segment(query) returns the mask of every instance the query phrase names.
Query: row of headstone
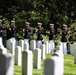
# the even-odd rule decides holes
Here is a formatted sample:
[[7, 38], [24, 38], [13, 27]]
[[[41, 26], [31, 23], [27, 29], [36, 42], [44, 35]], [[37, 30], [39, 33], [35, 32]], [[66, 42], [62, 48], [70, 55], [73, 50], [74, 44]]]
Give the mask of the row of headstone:
[[[61, 48], [57, 47], [57, 51], [54, 53], [52, 57], [45, 60], [45, 62], [44, 66], [45, 64], [44, 69], [44, 75], [63, 75], [63, 54], [60, 53], [62, 52], [58, 50]], [[14, 63], [12, 57], [14, 57], [10, 54], [0, 54], [0, 62], [1, 60], [0, 65], [1, 66], [0, 73], [2, 75], [13, 75], [13, 73]], [[33, 69], [32, 62], [32, 51], [28, 50], [26, 50], [22, 52], [22, 75], [32, 75], [32, 67]], [[40, 69], [41, 67], [41, 50], [37, 48], [38, 49], [34, 50], [34, 68]], [[18, 46], [16, 48], [16, 53], [17, 53], [19, 54], [17, 54], [16, 55], [16, 59], [15, 64], [16, 64], [21, 61], [18, 59], [21, 57], [21, 48]], [[20, 57], [19, 55], [17, 55], [20, 54]], [[20, 64], [21, 66], [21, 63]]]
[[[58, 45], [56, 46], [60, 46], [61, 50], [62, 50], [63, 54], [67, 54], [67, 44], [66, 43], [58, 42]], [[65, 49], [66, 46], [66, 51]], [[64, 45], [63, 46], [63, 44], [64, 44]]]
[[[34, 53], [34, 61], [33, 61], [34, 64], [32, 64], [32, 51], [29, 50], [29, 49], [26, 48], [25, 49], [24, 51], [22, 51], [22, 75], [32, 75], [32, 69], [33, 67], [37, 69], [41, 69], [41, 57], [42, 59], [45, 59], [45, 45], [43, 44], [41, 45], [41, 49], [37, 48], [34, 51], [33, 53]], [[20, 50], [22, 48], [18, 46], [16, 48], [15, 52], [17, 53], [15, 54], [15, 63], [16, 65], [19, 65], [20, 67], [19, 62], [21, 62], [21, 50]], [[25, 44], [25, 47], [27, 44]], [[43, 55], [41, 56], [41, 55]], [[19, 51], [20, 51], [20, 52]], [[21, 64], [21, 63], [20, 63]]]
[[[47, 71], [46, 68], [45, 68], [45, 71], [44, 71], [45, 72], [45, 75], [47, 75], [46, 73], [48, 73], [48, 75], [63, 75], [63, 68], [65, 67], [63, 65], [64, 64], [64, 56], [63, 56], [63, 52], [62, 53], [61, 46], [59, 46], [56, 48], [56, 52], [53, 54], [52, 58], [49, 59], [50, 62], [51, 62], [52, 67], [49, 66], [49, 68], [51, 68], [51, 70], [53, 70], [53, 71], [50, 71], [48, 70], [48, 72]], [[39, 49], [36, 49], [34, 50], [34, 68], [40, 69], [41, 67], [40, 65], [41, 65], [41, 52], [42, 50]], [[45, 48], [44, 47], [45, 45], [43, 43], [40, 48], [44, 50]], [[48, 60], [45, 62], [45, 67], [48, 67], [46, 66], [46, 62], [48, 62]], [[30, 59], [29, 56], [26, 57], [29, 58], [28, 61], [30, 61]], [[28, 51], [31, 51], [29, 50], [27, 51], [27, 50], [25, 50], [28, 53]], [[46, 53], [44, 52], [44, 53]], [[60, 65], [58, 66], [58, 65]], [[54, 66], [56, 66], [54, 67]], [[27, 48], [26, 49], [27, 49]], [[43, 52], [42, 53], [43, 53]], [[28, 54], [27, 54], [28, 55]], [[32, 56], [31, 56], [32, 57]], [[76, 59], [76, 58], [75, 58]], [[57, 59], [57, 60], [56, 60]], [[76, 62], [76, 61], [75, 62]], [[52, 62], [53, 62], [53, 63]], [[60, 67], [59, 67], [60, 66]], [[25, 71], [24, 72], [25, 72]]]
[[[50, 43], [48, 41], [44, 41], [45, 47], [46, 48], [45, 52], [46, 54], [51, 53], [51, 49], [50, 51], [51, 47], [50, 49]], [[35, 40], [31, 40], [30, 42], [31, 43], [27, 45], [30, 45], [30, 50], [32, 50], [32, 51], [36, 49], [36, 41]], [[18, 47], [18, 44], [21, 48], [23, 52], [25, 46], [24, 45], [24, 40], [20, 40], [18, 41], [20, 42], [16, 41]], [[9, 39], [8, 41], [7, 39], [7, 49], [11, 50], [11, 46], [10, 48], [12, 40], [13, 39]], [[74, 54], [73, 49], [71, 53], [73, 54], [73, 52]], [[1, 40], [1, 39], [0, 38], [0, 40]], [[14, 43], [14, 42], [13, 41], [13, 43]], [[1, 42], [1, 44], [2, 44], [2, 43]], [[61, 45], [61, 44], [60, 43], [60, 45]], [[16, 45], [15, 44], [15, 46], [16, 46]], [[28, 47], [29, 49], [29, 46]]]
[[[22, 75], [32, 75], [32, 70], [33, 66], [32, 61], [32, 51], [28, 50], [23, 51], [21, 52], [21, 47], [17, 46], [16, 45], [15, 52], [15, 58], [14, 56], [15, 60], [15, 65], [21, 66], [21, 55], [22, 53]], [[14, 58], [12, 61], [13, 55], [14, 54], [2, 54], [4, 53], [0, 54], [0, 68], [1, 66], [0, 70], [0, 74], [3, 75], [13, 75], [14, 62]], [[34, 49], [34, 68], [40, 69], [41, 67], [41, 50], [40, 49], [36, 49], [35, 51]]]
[[56, 52], [52, 55], [52, 57], [46, 59], [44, 63], [44, 75], [64, 75], [64, 56], [62, 51], [60, 47], [59, 46], [56, 48]]
[[[76, 43], [72, 43], [74, 44], [70, 44], [66, 45], [68, 46], [67, 50], [68, 49], [67, 51], [73, 56], [75, 55], [76, 45]], [[61, 42], [60, 43], [59, 41], [58, 46], [61, 46]], [[62, 50], [62, 47], [61, 48]]]
[[[49, 44], [47, 40], [43, 45], [42, 43], [39, 49], [41, 49], [41, 58], [44, 59], [45, 59], [45, 54], [46, 54], [50, 53], [49, 48]], [[21, 51], [29, 50], [29, 44], [28, 43], [24, 43], [23, 40], [20, 40], [19, 44], [21, 48]], [[10, 53], [12, 53], [14, 57], [16, 55], [15, 52], [16, 54], [15, 49], [16, 47], [14, 42], [10, 42]], [[36, 41], [34, 40], [31, 41], [32, 46], [30, 46], [31, 50], [32, 51], [36, 50]]]
[[[36, 47], [36, 41], [35, 40], [31, 40], [30, 43], [30, 49], [33, 51]], [[21, 48], [23, 52], [24, 48], [24, 40], [19, 40], [19, 42], [17, 42], [17, 47], [19, 45]], [[10, 38], [8, 41], [7, 39], [7, 49], [11, 50], [10, 49], [10, 44], [12, 41]], [[15, 42], [13, 42], [13, 43], [14, 43]], [[29, 44], [28, 43], [28, 45], [29, 45]]]
[[[41, 69], [41, 54], [41, 50], [44, 50], [42, 53], [43, 56], [42, 57], [45, 58], [43, 53], [45, 53], [44, 47], [46, 46], [42, 44], [41, 47], [41, 49], [37, 48], [35, 49], [33, 53], [34, 53], [34, 60], [33, 62], [32, 60], [32, 51], [28, 50], [23, 51], [22, 54], [22, 75], [32, 75], [32, 69], [33, 67], [37, 69]], [[33, 63], [32, 65], [32, 61]]]
[[[32, 51], [35, 51], [34, 52], [34, 68], [40, 69], [41, 67], [41, 58], [44, 59], [45, 59], [45, 54], [48, 54], [50, 52], [49, 49], [49, 43], [47, 41], [43, 44], [40, 46], [40, 50], [39, 48], [36, 48], [36, 45], [35, 41], [33, 41], [31, 42], [32, 46], [31, 47], [30, 45], [31, 51], [29, 50], [29, 48], [28, 43], [25, 43], [23, 48], [25, 49], [22, 49], [22, 44], [20, 48], [20, 46], [16, 46], [16, 49], [14, 43], [12, 42], [10, 42], [10, 50], [13, 55], [15, 55], [15, 64], [19, 66], [21, 66], [21, 51], [22, 53], [23, 54], [24, 51], [25, 53], [26, 60], [23, 58], [25, 57], [22, 57], [22, 65], [24, 65], [26, 63], [28, 65], [22, 66], [22, 71], [23, 75], [27, 75], [25, 74], [29, 75], [29, 71], [27, 71], [29, 68], [29, 64], [28, 66], [29, 61], [31, 60], [32, 61], [32, 60], [31, 56], [32, 58], [32, 54], [29, 54], [33, 52], [30, 52]], [[62, 50], [61, 43], [59, 43], [59, 44], [56, 48], [56, 52], [54, 53], [52, 57], [45, 60], [44, 73], [46, 75], [63, 75], [63, 71], [64, 65], [63, 67], [64, 62], [63, 58], [64, 60], [64, 58]], [[70, 46], [71, 47], [70, 50], [71, 53], [74, 57], [74, 62], [76, 65], [76, 59], [75, 50], [76, 50], [75, 46], [76, 44], [75, 43]], [[5, 54], [7, 53], [7, 50], [6, 49], [2, 47], [0, 50], [0, 53]], [[31, 71], [32, 67], [32, 65], [31, 67], [32, 63], [33, 62], [30, 62], [31, 63], [30, 67], [31, 65], [30, 71], [31, 69], [30, 75], [32, 74], [32, 69]], [[49, 65], [50, 66], [47, 65], [48, 63]], [[59, 64], [60, 67], [58, 67]], [[48, 71], [47, 69], [48, 66]], [[33, 45], [34, 43], [35, 45]], [[60, 73], [59, 71], [60, 69]], [[22, 55], [23, 56], [25, 56], [23, 55]], [[28, 67], [25, 67], [26, 66]]]
[[[14, 47], [14, 43], [12, 41], [10, 45], [11, 45], [11, 47], [13, 47], [13, 48], [11, 48], [11, 53], [12, 53], [12, 55], [15, 55], [15, 63], [16, 65], [21, 66], [21, 54], [22, 54], [22, 75], [32, 75], [32, 66], [33, 66], [34, 68], [40, 69], [41, 68], [41, 58], [45, 59], [45, 54], [46, 53], [45, 50], [47, 49], [45, 48], [47, 45], [45, 46], [45, 44], [43, 44], [40, 46], [40, 49], [39, 48], [37, 48], [34, 50], [34, 64], [32, 65], [32, 51], [31, 51], [28, 49], [28, 44], [25, 43], [25, 45], [24, 45], [25, 47], [24, 47], [24, 51], [21, 51], [21, 47], [20, 46], [16, 46], [16, 48]], [[61, 58], [55, 57], [58, 58], [58, 60], [61, 60], [63, 56], [61, 55], [61, 51], [58, 51], [60, 48], [59, 46], [55, 54], [53, 54], [53, 58], [54, 56], [58, 56], [61, 57]], [[14, 50], [13, 52], [12, 50]], [[62, 61], [61, 62], [63, 64]], [[63, 66], [61, 66], [62, 68]], [[58, 61], [57, 62], [59, 63]], [[23, 52], [21, 53], [21, 52]], [[47, 75], [49, 75], [47, 74]], [[62, 56], [62, 57], [61, 56]], [[55, 61], [56, 62], [56, 61]], [[45, 71], [46, 72], [46, 71]]]
[[[47, 54], [50, 52], [48, 51], [49, 49], [48, 48], [49, 48], [49, 43], [47, 41], [45, 42], [46, 43], [41, 45], [41, 47], [40, 48], [41, 48], [41, 50], [40, 49], [35, 49], [36, 47], [34, 47], [34, 49], [32, 48], [32, 50], [34, 50], [34, 68], [40, 69], [41, 68], [41, 58], [45, 58], [45, 52]], [[22, 50], [22, 48], [20, 49], [20, 47], [16, 47], [16, 49], [15, 49], [15, 46], [13, 42], [10, 42], [10, 50], [12, 54], [15, 55], [15, 63], [16, 65], [21, 65], [21, 59], [19, 60], [19, 58], [21, 58], [21, 51], [20, 50]], [[28, 44], [27, 43], [24, 44], [24, 50], [23, 51], [27, 51], [29, 47], [28, 47]], [[28, 58], [29, 56], [25, 57]], [[41, 54], [41, 53], [43, 53]], [[28, 66], [27, 67], [28, 68]], [[33, 45], [33, 44], [32, 45]], [[42, 55], [42, 56], [41, 56]], [[27, 61], [26, 61], [27, 62]], [[29, 73], [29, 72], [28, 72]], [[23, 73], [24, 74], [24, 73]]]
[[76, 43], [72, 43], [74, 44], [68, 44], [68, 50], [71, 55], [74, 56], [74, 64], [76, 64]]
[[[34, 51], [36, 49], [36, 41], [35, 40], [32, 40], [30, 41], [30, 44], [27, 43], [25, 44], [23, 40], [19, 40], [19, 43], [18, 46], [20, 46], [21, 48], [22, 52], [24, 49], [29, 49], [30, 48], [31, 51]], [[8, 40], [8, 42], [7, 42], [8, 44], [7, 44], [7, 48], [8, 50], [11, 50], [11, 53], [13, 53], [14, 56], [14, 52], [12, 52], [14, 48], [14, 50], [16, 49], [14, 47], [15, 47], [15, 43], [14, 42], [12, 42], [12, 40], [10, 39]], [[51, 51], [50, 51], [50, 45], [48, 41], [45, 41], [44, 44], [45, 44], [45, 52], [46, 54], [50, 53]], [[28, 45], [28, 46], [27, 45]], [[30, 45], [30, 46], [29, 46]]]
[[[67, 44], [67, 48], [68, 46], [67, 51], [68, 52], [73, 56], [74, 56], [74, 53], [76, 52], [74, 52], [76, 48], [76, 43], [72, 43], [74, 44]], [[59, 41], [58, 46], [61, 46], [61, 48], [63, 47], [61, 45], [63, 44], [60, 42]]]
[[[14, 57], [15, 58], [15, 64], [19, 66], [21, 65], [21, 52], [22, 52], [22, 48], [20, 46], [17, 46], [15, 47], [14, 42], [10, 42], [10, 52]], [[43, 44], [40, 46], [40, 49], [39, 48], [37, 49], [34, 48], [34, 59], [36, 59], [36, 62], [38, 61], [39, 58], [39, 64], [41, 59], [45, 59], [45, 44]], [[29, 48], [28, 48], [28, 43], [26, 43], [24, 44], [24, 50], [23, 51], [29, 50]], [[39, 52], [39, 51], [41, 51]], [[36, 52], [35, 52], [36, 51]], [[39, 55], [38, 55], [39, 54]], [[35, 55], [36, 55], [36, 56]], [[38, 63], [37, 64], [38, 64]]]
[[[36, 43], [33, 39], [31, 42], [33, 47], [29, 47], [33, 50], [30, 51], [34, 51], [34, 68], [40, 69], [41, 67], [41, 59], [45, 59], [45, 54], [48, 54], [49, 52], [48, 48], [49, 50], [49, 44], [47, 40], [44, 44], [41, 44], [40, 49], [38, 48], [36, 48]], [[26, 43], [24, 44], [23, 40], [20, 40], [20, 41], [19, 45], [21, 46], [16, 46], [16, 49], [14, 43], [12, 42], [10, 42], [10, 50], [13, 55], [15, 59], [15, 65], [21, 66], [21, 52], [26, 51], [30, 50], [29, 49], [28, 43]], [[34, 43], [33, 44], [33, 42], [34, 42]], [[23, 48], [23, 46], [24, 46], [24, 47]], [[22, 59], [23, 59], [23, 58], [22, 57]], [[25, 60], [25, 59], [24, 58], [24, 60]], [[29, 60], [30, 60], [30, 59], [29, 58]]]

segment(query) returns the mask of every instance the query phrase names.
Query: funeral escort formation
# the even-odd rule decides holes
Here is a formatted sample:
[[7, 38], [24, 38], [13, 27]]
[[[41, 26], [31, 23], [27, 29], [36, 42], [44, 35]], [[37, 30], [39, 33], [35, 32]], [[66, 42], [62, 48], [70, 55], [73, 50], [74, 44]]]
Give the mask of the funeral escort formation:
[[[54, 37], [55, 33], [54, 24], [49, 24], [50, 31], [49, 29], [47, 33], [47, 31], [43, 31], [42, 23], [38, 22], [37, 24], [37, 28], [38, 29], [34, 30], [33, 34], [36, 33], [37, 34], [37, 38], [36, 42], [37, 40], [36, 47], [39, 48], [40, 48], [40, 44], [41, 45], [43, 40], [43, 36], [41, 35], [48, 35], [49, 39], [50, 47], [50, 53], [53, 53], [55, 49], [54, 42]], [[17, 34], [15, 22], [14, 20], [11, 20], [10, 26], [7, 28], [3, 28], [2, 20], [0, 20], [0, 45], [4, 44], [3, 43], [3, 39], [2, 41], [3, 35], [3, 30], [7, 31], [6, 32], [7, 38], [6, 45], [7, 50], [8, 48], [8, 44], [9, 46], [8, 42], [10, 38], [12, 41], [12, 42], [16, 42], [16, 34]], [[64, 24], [62, 26], [62, 32], [60, 33], [61, 37], [61, 42], [62, 50], [64, 54], [67, 54], [67, 36], [66, 38], [67, 34], [67, 26], [68, 25]], [[30, 23], [29, 22], [25, 22], [25, 28], [21, 29], [23, 31], [24, 35], [24, 43], [29, 43], [31, 34], [31, 30]]]

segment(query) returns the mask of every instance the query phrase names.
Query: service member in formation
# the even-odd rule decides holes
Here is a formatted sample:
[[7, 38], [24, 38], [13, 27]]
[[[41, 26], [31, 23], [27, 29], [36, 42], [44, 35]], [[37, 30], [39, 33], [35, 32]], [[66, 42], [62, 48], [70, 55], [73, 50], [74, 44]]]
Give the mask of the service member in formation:
[[37, 33], [37, 48], [40, 48], [40, 46], [42, 43], [43, 38], [42, 35], [43, 34], [42, 27], [42, 23], [38, 23], [38, 29], [36, 33]]
[[67, 25], [63, 24], [62, 31], [62, 35], [61, 33], [62, 37], [61, 39], [62, 45], [62, 50], [64, 54], [67, 54]]
[[3, 32], [2, 34], [3, 27], [2, 20], [0, 20], [0, 46], [3, 45], [2, 36], [3, 38]]
[[50, 47], [50, 52], [53, 53], [54, 53], [54, 35], [55, 31], [54, 28], [54, 24], [50, 24], [50, 30], [49, 35]]
[[11, 28], [9, 26], [7, 29], [6, 27], [7, 39], [7, 40], [11, 39]]
[[10, 47], [10, 41], [9, 43], [10, 39], [12, 41], [11, 37], [11, 33], [12, 31], [11, 30], [11, 26], [10, 26], [6, 28], [5, 27], [7, 38], [6, 43], [6, 47], [9, 51]]
[[30, 23], [28, 22], [26, 22], [25, 29], [23, 30], [24, 32], [24, 43], [29, 43], [30, 37]]
[[12, 42], [15, 42], [16, 44], [16, 38], [15, 40], [16, 36], [16, 28], [15, 21], [11, 20], [11, 24], [10, 28], [11, 32], [11, 36]]
[[16, 34], [16, 30], [15, 21], [11, 20], [10, 25], [9, 27], [5, 28], [7, 34], [7, 38], [6, 45], [7, 49], [10, 49], [10, 42], [8, 41], [14, 42], [16, 46], [16, 38], [15, 40]]

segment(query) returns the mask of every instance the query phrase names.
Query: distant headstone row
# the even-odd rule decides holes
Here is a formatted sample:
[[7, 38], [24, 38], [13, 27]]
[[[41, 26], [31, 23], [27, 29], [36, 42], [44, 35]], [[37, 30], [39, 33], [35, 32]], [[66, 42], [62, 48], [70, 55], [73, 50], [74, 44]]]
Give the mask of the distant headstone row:
[[[16, 44], [10, 40], [9, 43], [10, 48], [9, 46], [9, 48], [10, 54], [7, 54], [7, 49], [3, 46], [0, 47], [0, 68], [1, 66], [0, 70], [0, 74], [3, 75], [12, 75], [14, 74], [13, 70], [14, 72], [13, 68], [14, 70], [14, 64], [20, 66], [22, 66], [22, 75], [32, 75], [32, 71], [33, 67], [37, 69], [41, 69], [41, 59], [45, 59], [44, 63], [44, 75], [63, 75], [64, 73], [64, 55], [62, 54], [68, 54], [65, 52], [63, 52], [62, 48], [62, 44], [60, 43], [59, 42], [55, 49], [55, 52], [53, 52], [52, 57], [46, 59], [44, 58], [46, 58], [45, 55], [46, 54], [51, 53], [50, 46], [48, 41], [45, 41], [43, 45], [42, 43], [40, 46], [40, 48], [36, 48], [36, 42], [35, 40], [31, 40], [30, 43], [31, 44], [26, 43], [25, 44], [23, 40], [20, 40], [18, 46], [14, 45]], [[70, 44], [69, 47], [71, 53], [74, 57], [74, 62], [76, 65], [76, 54], [75, 56], [76, 47], [75, 49], [76, 44], [74, 43], [75, 44]], [[31, 54], [34, 54], [34, 58], [33, 60], [33, 55]]]
[[[22, 48], [20, 46], [16, 46], [16, 48], [13, 42], [10, 42], [10, 47], [11, 51], [10, 49], [10, 54], [8, 54], [6, 53], [7, 49], [5, 52], [5, 48], [0, 49], [0, 56], [1, 54], [0, 59], [1, 63], [0, 61], [0, 66], [4, 68], [2, 69], [1, 67], [0, 70], [0, 74], [3, 75], [13, 75], [14, 74], [13, 70], [14, 72], [13, 68], [14, 70], [14, 64], [20, 66], [22, 66], [22, 75], [32, 75], [32, 69], [33, 67], [39, 69], [41, 69], [41, 58], [44, 59], [45, 59], [45, 45], [43, 44], [39, 47], [41, 47], [41, 49], [37, 48], [34, 48], [34, 60], [34, 64], [32, 64], [32, 60], [33, 60], [32, 58], [33, 54], [32, 56], [32, 51], [28, 49], [28, 45], [26, 42], [24, 45], [24, 49], [22, 52]], [[42, 53], [42, 57], [41, 55]], [[12, 66], [12, 70], [11, 68]]]
[[[31, 51], [34, 51], [36, 48], [40, 48], [40, 46], [42, 44], [40, 41], [39, 46], [37, 46], [38, 44], [37, 43], [36, 40], [31, 40], [30, 42], [27, 42], [25, 43], [24, 40], [19, 40], [19, 41], [17, 41], [17, 45], [15, 44], [16, 43], [11, 41], [11, 39], [10, 40], [8, 40], [8, 43], [9, 45], [7, 47], [7, 49], [12, 51], [12, 49], [16, 49], [14, 48], [15, 46], [20, 46], [21, 48], [22, 52], [24, 49], [30, 49]], [[50, 46], [50, 42], [47, 41], [44, 41], [44, 43], [43, 44], [45, 44], [45, 52], [47, 55], [48, 53], [54, 53], [55, 47], [54, 50], [52, 50], [51, 46]], [[63, 52], [63, 54], [67, 54], [67, 50], [64, 49], [64, 51], [63, 48], [64, 48], [61, 42], [60, 42], [57, 44], [60, 45]], [[12, 43], [12, 46], [11, 46]], [[14, 47], [13, 46], [14, 46]], [[12, 48], [13, 47], [13, 48]], [[14, 52], [13, 52], [14, 53]]]

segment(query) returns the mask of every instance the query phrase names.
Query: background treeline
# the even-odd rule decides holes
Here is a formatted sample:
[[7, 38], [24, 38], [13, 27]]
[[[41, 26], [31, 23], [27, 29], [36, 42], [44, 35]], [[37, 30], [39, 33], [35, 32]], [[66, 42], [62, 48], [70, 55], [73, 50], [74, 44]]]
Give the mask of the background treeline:
[[[59, 27], [60, 29], [63, 23], [64, 23], [68, 25], [68, 34], [71, 34], [67, 36], [69, 36], [69, 39], [71, 36], [71, 40], [75, 39], [73, 38], [73, 34], [75, 38], [75, 34], [76, 24], [75, 26], [76, 22], [75, 24], [76, 20], [76, 0], [0, 0], [0, 20], [1, 18], [4, 22], [4, 27], [6, 27], [10, 25], [10, 20], [12, 20], [12, 19], [16, 21], [16, 25], [18, 30], [16, 30], [20, 33], [19, 31], [21, 31], [18, 29], [22, 27], [23, 28], [25, 24], [25, 21], [29, 21], [30, 22], [32, 27], [37, 27], [37, 22], [41, 22], [43, 23], [43, 27], [46, 29], [47, 28], [49, 28], [49, 23], [53, 23], [55, 24], [55, 28], [56, 32], [59, 28], [60, 31]], [[22, 32], [21, 33], [22, 35]]]

